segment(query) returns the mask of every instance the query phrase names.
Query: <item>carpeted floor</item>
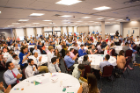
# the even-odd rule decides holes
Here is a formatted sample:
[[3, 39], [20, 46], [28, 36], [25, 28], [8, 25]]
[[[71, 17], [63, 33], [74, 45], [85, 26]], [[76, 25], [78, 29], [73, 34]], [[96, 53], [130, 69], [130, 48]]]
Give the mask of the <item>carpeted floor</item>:
[[[102, 93], [140, 93], [140, 68], [138, 67], [134, 67], [134, 70], [129, 71], [128, 69], [129, 73], [128, 75], [125, 71], [125, 77], [127, 78], [120, 77], [122, 78], [117, 78], [113, 81], [113, 85], [112, 82], [106, 79], [102, 79], [102, 87], [103, 88], [101, 88], [101, 84], [101, 80], [98, 81], [98, 84], [99, 88], [100, 88], [102, 89], [101, 92]], [[65, 74], [66, 70], [64, 65], [61, 60], [61, 65], [60, 67], [63, 73], [64, 72]], [[2, 79], [4, 71], [0, 71], [0, 81], [3, 81], [3, 77]], [[136, 59], [137, 63], [140, 63], [140, 57], [139, 57], [137, 58]], [[132, 67], [132, 64], [131, 65]]]

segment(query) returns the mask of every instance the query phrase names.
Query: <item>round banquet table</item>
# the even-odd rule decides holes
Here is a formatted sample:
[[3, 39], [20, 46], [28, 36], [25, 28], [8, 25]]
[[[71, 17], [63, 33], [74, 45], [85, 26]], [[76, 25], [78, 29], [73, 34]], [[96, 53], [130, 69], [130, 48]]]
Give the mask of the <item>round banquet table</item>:
[[[97, 70], [100, 70], [100, 63], [104, 61], [103, 60], [104, 55], [98, 54], [93, 54], [91, 55], [92, 54], [88, 55], [89, 59], [89, 60], [93, 61], [91, 63], [91, 68], [93, 68]], [[117, 64], [116, 63], [116, 59], [112, 56], [110, 56], [109, 62], [113, 65], [111, 66], [116, 66]], [[82, 63], [83, 59], [84, 56], [80, 56], [82, 57], [79, 57], [78, 62], [80, 65]]]
[[138, 42], [134, 42], [138, 47], [140, 43], [140, 41]]
[[[49, 73], [47, 73], [45, 74], [33, 76], [22, 81], [15, 86], [11, 89], [10, 93], [69, 93], [67, 92], [72, 93], [77, 93], [78, 90], [80, 86], [80, 84], [78, 80], [79, 79], [77, 79], [71, 75], [63, 73], [52, 73], [52, 75]], [[41, 82], [41, 84], [35, 85], [34, 81]], [[65, 87], [68, 86], [70, 87], [67, 87], [65, 92], [62, 91], [64, 87]], [[56, 82], [52, 82], [52, 78], [54, 80], [55, 77], [57, 79]]]
[[[47, 54], [42, 54], [38, 56], [38, 57], [42, 56], [41, 65], [48, 62], [48, 59]], [[29, 58], [31, 59], [35, 56], [33, 55], [29, 56]]]
[[115, 51], [118, 55], [119, 53], [123, 48], [122, 46], [121, 46], [115, 46]]

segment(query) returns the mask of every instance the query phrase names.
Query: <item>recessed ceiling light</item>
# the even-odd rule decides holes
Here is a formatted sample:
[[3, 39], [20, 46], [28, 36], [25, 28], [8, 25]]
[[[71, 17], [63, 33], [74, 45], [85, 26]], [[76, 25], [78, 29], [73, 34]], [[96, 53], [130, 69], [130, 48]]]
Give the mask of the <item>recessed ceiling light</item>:
[[110, 18], [112, 19], [107, 19], [110, 20], [115, 20], [115, 18]]
[[137, 23], [137, 21], [131, 21], [131, 23]]
[[72, 15], [62, 15], [64, 16], [60, 16], [63, 17], [72, 17]]
[[45, 21], [53, 21], [51, 20], [42, 20]]
[[45, 14], [43, 13], [34, 13], [30, 14], [30, 16], [41, 16]]
[[19, 23], [11, 23], [16, 25], [17, 24], [21, 24]]
[[32, 23], [35, 24], [41, 24], [39, 23]]
[[61, 0], [57, 2], [56, 3], [56, 4], [69, 5], [71, 5], [82, 2], [83, 1], [75, 0]]
[[87, 16], [85, 17], [82, 18], [91, 18]]
[[88, 21], [91, 22], [95, 22], [93, 21]]
[[19, 19], [21, 20], [17, 20], [20, 21], [28, 21], [30, 19]]
[[78, 22], [83, 22], [81, 21], [75, 21]]
[[0, 12], [1, 14], [1, 10]]
[[98, 11], [104, 10], [111, 9], [111, 7], [104, 6], [100, 7], [94, 8], [94, 10], [100, 10]]

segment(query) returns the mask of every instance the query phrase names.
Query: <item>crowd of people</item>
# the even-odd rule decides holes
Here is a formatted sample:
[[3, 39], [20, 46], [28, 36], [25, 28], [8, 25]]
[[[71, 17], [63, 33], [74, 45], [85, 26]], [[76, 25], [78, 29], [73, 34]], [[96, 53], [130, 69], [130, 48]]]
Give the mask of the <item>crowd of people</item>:
[[[49, 35], [48, 37], [45, 37], [45, 34], [39, 36], [39, 34], [35, 37], [30, 36], [30, 38], [25, 36], [23, 41], [21, 41], [19, 37], [17, 38], [9, 38], [9, 36], [6, 40], [2, 39], [0, 42], [1, 46], [0, 53], [0, 66], [1, 66], [6, 70], [3, 75], [4, 80], [7, 86], [8, 86], [6, 90], [3, 86], [3, 83], [0, 83], [0, 90], [4, 90], [4, 93], [9, 93], [10, 89], [18, 83], [24, 79], [29, 78], [38, 74], [43, 73], [54, 73], [56, 72], [61, 73], [61, 67], [60, 67], [62, 63], [59, 61], [64, 61], [66, 68], [70, 70], [70, 74], [74, 77], [78, 79], [81, 85], [78, 91], [78, 93], [100, 93], [100, 92], [97, 86], [97, 81], [98, 77], [92, 73], [87, 74], [86, 78], [82, 76], [82, 73], [85, 69], [85, 65], [89, 65], [91, 68], [91, 64], [92, 60], [89, 59], [88, 54], [103, 54], [104, 56], [104, 61], [100, 63], [100, 69], [99, 74], [103, 72], [103, 68], [108, 65], [111, 65], [111, 63], [107, 61], [109, 60], [111, 55], [112, 56], [117, 59], [116, 60], [117, 66], [113, 68], [116, 69], [114, 73], [120, 76], [120, 71], [124, 72], [127, 68], [127, 66], [130, 70], [134, 69], [126, 62], [130, 58], [125, 56], [125, 52], [128, 50], [132, 50], [132, 60], [135, 64], [133, 65], [138, 65], [140, 64], [136, 64], [136, 60], [135, 59], [136, 55], [139, 55], [140, 46], [135, 44], [135, 42], [140, 42], [140, 39], [138, 35], [135, 39], [135, 37], [126, 35], [128, 36], [124, 38], [122, 38], [122, 36], [118, 34], [120, 33], [116, 33], [113, 38], [109, 35], [106, 35], [104, 39], [103, 39], [99, 33], [93, 33], [89, 34], [81, 33], [77, 36], [76, 34], [72, 35], [65, 35], [57, 36], [57, 34], [53, 35]], [[115, 50], [115, 46], [121, 46], [123, 47], [119, 54], [112, 52]], [[41, 65], [42, 58], [41, 54], [42, 55], [46, 55], [47, 56], [46, 63], [42, 64]], [[83, 59], [82, 64], [78, 64], [78, 58], [82, 56], [84, 56]], [[30, 58], [31, 54], [34, 57]], [[34, 47], [29, 47], [29, 46], [33, 46]]]

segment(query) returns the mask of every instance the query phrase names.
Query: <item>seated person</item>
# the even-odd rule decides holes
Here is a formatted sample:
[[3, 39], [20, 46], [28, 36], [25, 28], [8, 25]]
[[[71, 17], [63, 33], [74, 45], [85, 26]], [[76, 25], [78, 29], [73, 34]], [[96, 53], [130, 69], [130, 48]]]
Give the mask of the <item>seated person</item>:
[[58, 68], [59, 59], [57, 57], [53, 57], [51, 60], [52, 64], [51, 62], [48, 67], [50, 73], [54, 73], [57, 72], [61, 73], [61, 71], [59, 67]]
[[33, 55], [36, 51], [40, 56], [41, 53], [39, 49], [37, 49], [37, 46], [35, 46], [33, 51]]
[[111, 64], [111, 63], [107, 61], [110, 59], [110, 55], [106, 55], [105, 58], [105, 60], [104, 61], [100, 63], [100, 71], [103, 72], [103, 68], [106, 66], [112, 65]]
[[22, 74], [19, 74], [21, 73], [17, 70], [12, 62], [7, 62], [6, 64], [6, 68], [9, 70], [5, 71], [4, 76], [5, 83], [8, 85], [11, 85], [12, 87], [16, 85], [18, 82], [19, 84], [19, 80], [22, 79]]
[[42, 54], [46, 54], [46, 48], [43, 42], [42, 45], [42, 49], [41, 47], [42, 53]]
[[83, 56], [87, 54], [85, 48], [84, 50], [84, 45], [81, 45], [81, 49], [78, 50], [79, 56], [79, 57]]
[[125, 40], [123, 40], [121, 44], [121, 46], [125, 46]]
[[30, 43], [28, 44], [30, 45], [35, 45], [35, 44], [32, 39]]
[[92, 45], [91, 49], [89, 50], [89, 54], [95, 54], [99, 51], [97, 49], [96, 51], [95, 45]]
[[125, 53], [126, 51], [126, 50], [130, 49], [129, 46], [129, 45], [126, 41], [125, 46], [124, 45], [122, 51], [123, 49]]
[[38, 67], [37, 69], [36, 66], [34, 64], [34, 60], [32, 59], [28, 59], [28, 65], [25, 69], [25, 77], [28, 78], [35, 75], [36, 73], [37, 75], [39, 71], [37, 71], [41, 68]]
[[126, 64], [126, 59], [124, 55], [125, 55], [124, 51], [122, 49], [119, 53], [119, 55], [117, 57], [117, 66], [118, 68], [123, 70]]
[[104, 53], [104, 56], [108, 55], [106, 54], [111, 55], [111, 53], [113, 49], [110, 49], [109, 46], [106, 46]]
[[70, 51], [70, 57], [73, 59], [75, 59], [75, 56], [77, 59], [78, 53], [75, 55], [74, 55], [73, 51], [74, 53], [74, 48], [71, 48]]
[[18, 56], [15, 54], [14, 53], [12, 62], [15, 66], [15, 68], [17, 68], [21, 73], [20, 64], [19, 66], [19, 61], [20, 61]]
[[102, 43], [101, 42], [101, 47], [102, 49], [106, 47], [107, 45], [106, 41], [104, 39]]
[[73, 66], [75, 62], [75, 60], [70, 57], [70, 51], [66, 51], [66, 56], [65, 54], [64, 60], [67, 66], [67, 68], [73, 70], [75, 68]]
[[83, 59], [82, 64], [86, 65], [90, 65], [92, 61], [90, 60], [89, 59], [88, 55], [85, 55]]
[[7, 61], [7, 59], [11, 56], [7, 50], [7, 48], [5, 47], [3, 47], [3, 51], [2, 54], [5, 61]]
[[[79, 89], [77, 93], [100, 93], [100, 92], [97, 86], [97, 80], [94, 74], [90, 73], [88, 73], [87, 76], [87, 83], [84, 82], [84, 84], [83, 82]], [[89, 85], [90, 85], [90, 86], [89, 87]]]
[[97, 48], [99, 53], [103, 53], [104, 51], [105, 50], [101, 48], [101, 42], [98, 42]]
[[37, 70], [40, 72], [44, 72], [43, 71], [47, 73], [48, 73], [48, 69], [47, 66], [41, 66], [41, 64], [42, 56], [38, 57], [38, 53], [36, 52], [35, 52], [33, 57], [31, 58], [34, 60], [34, 64], [37, 64], [35, 65], [41, 69]]
[[[11, 85], [8, 86], [7, 89], [4, 88], [3, 82], [0, 82], [0, 93], [10, 93], [10, 90], [11, 90]], [[4, 90], [2, 91], [2, 90]], [[4, 92], [3, 91], [4, 91]]]
[[74, 67], [74, 71], [73, 69], [72, 76], [73, 76], [78, 79], [80, 83], [87, 82], [87, 80], [85, 78], [81, 77], [81, 73], [85, 70], [85, 66], [82, 64], [75, 64]]
[[42, 44], [40, 40], [38, 43], [38, 44], [37, 48], [40, 49], [42, 48]]

